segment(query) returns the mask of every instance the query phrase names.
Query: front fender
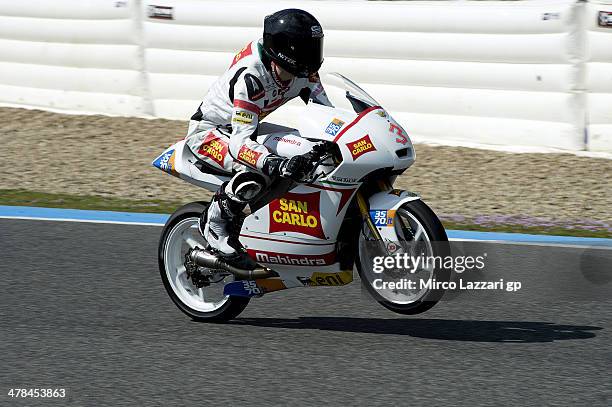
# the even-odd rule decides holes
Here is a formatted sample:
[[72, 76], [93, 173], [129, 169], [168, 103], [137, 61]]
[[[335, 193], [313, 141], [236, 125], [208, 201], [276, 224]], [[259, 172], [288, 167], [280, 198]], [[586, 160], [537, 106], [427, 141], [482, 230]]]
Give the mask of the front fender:
[[405, 203], [411, 201], [419, 200], [420, 196], [415, 193], [408, 191], [396, 189], [386, 191], [382, 191], [374, 194], [369, 198], [369, 205], [370, 211], [379, 210], [395, 210]]
[[393, 242], [399, 240], [394, 226], [395, 218], [395, 211], [407, 202], [419, 200], [420, 196], [409, 191], [394, 189], [393, 190], [383, 191], [373, 194], [369, 199], [369, 214], [371, 219], [377, 228], [383, 240], [391, 241]]

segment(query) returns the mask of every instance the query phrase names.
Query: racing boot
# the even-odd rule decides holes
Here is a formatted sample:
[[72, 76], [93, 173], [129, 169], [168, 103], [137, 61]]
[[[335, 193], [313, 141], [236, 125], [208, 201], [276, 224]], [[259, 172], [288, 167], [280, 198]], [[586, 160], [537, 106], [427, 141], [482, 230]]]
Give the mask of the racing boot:
[[212, 252], [225, 262], [237, 268], [251, 270], [257, 267], [257, 263], [250, 258], [240, 243], [238, 238], [240, 227], [239, 223], [241, 219], [240, 215], [246, 204], [229, 198], [222, 187], [214, 196], [209, 206], [208, 210], [203, 212], [200, 219], [200, 232], [207, 241]]

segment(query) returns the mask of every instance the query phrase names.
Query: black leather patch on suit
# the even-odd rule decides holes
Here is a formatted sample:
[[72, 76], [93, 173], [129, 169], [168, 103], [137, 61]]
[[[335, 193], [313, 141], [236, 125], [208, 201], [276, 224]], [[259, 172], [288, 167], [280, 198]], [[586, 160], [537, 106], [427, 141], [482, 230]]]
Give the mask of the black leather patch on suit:
[[245, 82], [247, 87], [247, 93], [250, 100], [255, 101], [262, 98], [265, 94], [264, 87], [262, 83], [258, 78], [248, 72], [244, 77]]
[[203, 116], [201, 109], [203, 102], [201, 102], [196, 112], [192, 115], [191, 120], [200, 121], [202, 120]]
[[305, 104], [308, 104], [310, 98], [311, 90], [307, 87], [306, 87], [302, 89], [299, 94], [300, 98], [302, 99]]
[[234, 88], [237, 81], [242, 72], [248, 68], [244, 67], [238, 70], [230, 81], [229, 85], [229, 98], [232, 103], [234, 102]]

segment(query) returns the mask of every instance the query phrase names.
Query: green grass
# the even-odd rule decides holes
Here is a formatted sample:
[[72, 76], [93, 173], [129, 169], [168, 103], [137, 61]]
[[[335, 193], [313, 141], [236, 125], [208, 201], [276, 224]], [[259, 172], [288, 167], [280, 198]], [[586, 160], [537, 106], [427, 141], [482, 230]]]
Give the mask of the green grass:
[[[34, 192], [15, 189], [0, 190], [0, 205], [23, 206], [31, 206], [61, 208], [116, 211], [170, 214], [187, 202], [156, 200], [135, 200], [119, 198]], [[498, 224], [485, 226], [472, 224], [468, 222], [457, 222], [443, 221], [445, 228], [450, 229], [495, 232], [503, 232], [537, 234], [582, 237], [591, 237], [612, 238], [612, 233], [605, 229], [597, 230], [583, 230], [574, 228], [552, 227], [547, 227], [511, 225]]]
[[134, 212], [155, 213], [163, 213], [168, 214], [173, 212], [180, 206], [185, 203], [157, 200], [134, 200], [110, 197], [90, 196], [34, 192], [22, 190], [0, 190], [0, 205], [27, 206], [79, 209]]

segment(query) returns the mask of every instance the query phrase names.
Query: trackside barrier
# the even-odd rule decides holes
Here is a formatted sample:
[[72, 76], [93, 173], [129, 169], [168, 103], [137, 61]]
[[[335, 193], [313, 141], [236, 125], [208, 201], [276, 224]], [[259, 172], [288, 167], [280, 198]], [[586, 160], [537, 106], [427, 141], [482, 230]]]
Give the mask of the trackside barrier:
[[12, 1], [0, 0], [0, 100], [5, 103], [27, 105], [35, 107], [64, 109], [137, 116], [149, 114], [144, 107], [143, 99], [146, 77], [143, 69], [138, 42], [139, 8], [126, 2], [101, 0], [56, 0], [51, 3], [44, 0]]
[[[250, 41], [260, 36], [263, 16], [285, 7], [300, 7], [315, 14], [325, 29], [325, 60], [322, 73], [338, 71], [359, 83], [386, 107], [417, 140], [463, 140], [479, 143], [554, 147], [563, 149], [612, 151], [612, 17], [602, 20], [606, 10], [612, 11], [611, 3], [556, 0], [461, 2], [274, 1], [160, 0], [55, 0], [51, 9], [45, 0], [22, 2], [0, 0], [0, 103], [125, 115], [188, 119], [213, 81], [227, 68], [234, 54]], [[301, 102], [296, 101], [270, 116], [272, 121], [295, 126]]]
[[588, 144], [587, 149], [595, 151], [612, 151], [612, 1], [594, 1], [586, 5], [586, 41], [587, 47], [586, 64], [586, 88], [588, 92], [587, 109], [588, 115], [587, 119], [588, 127]]

